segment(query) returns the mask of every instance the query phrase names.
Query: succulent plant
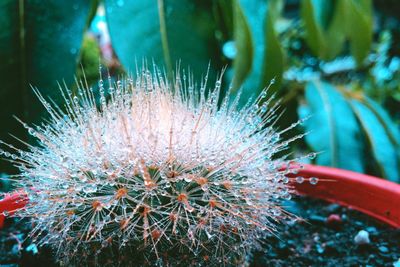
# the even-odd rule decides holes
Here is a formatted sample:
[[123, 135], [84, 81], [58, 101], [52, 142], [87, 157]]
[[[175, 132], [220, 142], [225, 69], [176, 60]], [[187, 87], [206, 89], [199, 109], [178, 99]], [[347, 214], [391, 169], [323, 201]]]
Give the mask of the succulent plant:
[[207, 76], [197, 88], [191, 76], [177, 75], [172, 85], [156, 70], [153, 74], [144, 68], [135, 79], [127, 78], [113, 83], [110, 79], [105, 84], [101, 77], [99, 83], [100, 101], [97, 107], [92, 88], [81, 82], [76, 96], [67, 88], [60, 89], [66, 104], [63, 108], [47, 100], [35, 90], [49, 115], [48, 121], [36, 126], [23, 125], [39, 144], [24, 151], [11, 147], [13, 153], [1, 151], [3, 155], [10, 158], [21, 172], [17, 180], [18, 186], [26, 192], [29, 202], [25, 208], [18, 211], [15, 215], [32, 218], [34, 223], [31, 236], [38, 245], [51, 245], [62, 264], [91, 265], [109, 261], [113, 264], [184, 265], [236, 265], [244, 262], [253, 249], [258, 247], [264, 234], [274, 231], [276, 223], [289, 216], [280, 206], [280, 200], [291, 196], [286, 175], [290, 170], [281, 167], [288, 162], [286, 158], [275, 158], [276, 154], [286, 149], [289, 143], [301, 136], [282, 141], [282, 135], [299, 123], [294, 124], [288, 129], [277, 131], [272, 127], [277, 118], [276, 112], [278, 105], [270, 105], [265, 92], [242, 108], [238, 108], [240, 93], [233, 99], [229, 92], [226, 97], [221, 97], [221, 79], [217, 80], [214, 89], [207, 90]]

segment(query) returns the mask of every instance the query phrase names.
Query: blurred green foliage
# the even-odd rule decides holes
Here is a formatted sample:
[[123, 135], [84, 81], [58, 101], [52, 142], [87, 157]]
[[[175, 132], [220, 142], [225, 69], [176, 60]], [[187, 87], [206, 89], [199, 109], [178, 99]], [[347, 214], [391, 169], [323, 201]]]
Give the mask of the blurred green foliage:
[[125, 1], [105, 0], [106, 15], [113, 47], [126, 71], [131, 72], [136, 70], [136, 64], [145, 58], [149, 61], [153, 61], [160, 66], [164, 66], [170, 78], [175, 69], [175, 64], [180, 61], [181, 68], [189, 68], [195, 77], [200, 77], [207, 69], [208, 64], [211, 63], [210, 74], [218, 72], [222, 67], [218, 60], [218, 46], [214, 36], [216, 26], [212, 14], [212, 0], [173, 0], [147, 1]]
[[[59, 101], [58, 82], [70, 85], [73, 81], [84, 31], [88, 23], [88, 18], [91, 8], [95, 8], [90, 1], [71, 0], [73, 1], [31, 0], [22, 1], [6, 0], [0, 2], [0, 77], [2, 84], [0, 91], [0, 114], [1, 124], [0, 139], [10, 143], [14, 141], [9, 135], [11, 133], [24, 139], [24, 128], [12, 116], [17, 116], [28, 122], [39, 122], [44, 115], [44, 109], [31, 89], [31, 85], [38, 88], [40, 92], [56, 101]], [[2, 160], [0, 167], [7, 168]]]
[[83, 40], [82, 47], [81, 46], [80, 65], [77, 69], [77, 80], [80, 81], [86, 79], [87, 83], [92, 85], [97, 83], [99, 76], [99, 64], [104, 65], [104, 62], [101, 61], [101, 53], [98, 42], [94, 37], [90, 35], [86, 35]]
[[305, 96], [306, 104], [299, 106], [299, 113], [303, 118], [310, 117], [305, 123], [305, 128], [310, 131], [304, 138], [313, 150], [321, 152], [316, 158], [316, 163], [320, 165], [330, 165], [361, 172], [365, 170], [364, 163], [363, 146], [359, 141], [361, 137], [357, 120], [349, 104], [344, 95], [331, 84], [317, 80], [306, 83]]
[[95, 83], [98, 73], [99, 49], [94, 40], [86, 37], [82, 43], [82, 34], [98, 4], [104, 5], [113, 48], [124, 70], [129, 73], [136, 72], [136, 63], [144, 59], [163, 67], [168, 77], [172, 77], [178, 65], [185, 70], [188, 66], [198, 82], [208, 68], [211, 79], [215, 78], [226, 65], [224, 88], [233, 87], [235, 91], [242, 88], [243, 104], [251, 97], [259, 94], [271, 81], [276, 81], [268, 92], [277, 94], [283, 109], [287, 110], [280, 121], [280, 127], [285, 127], [301, 118], [311, 116], [299, 131], [310, 131], [305, 139], [294, 148], [298, 152], [312, 151], [319, 152], [313, 161], [317, 164], [326, 165], [377, 175], [399, 182], [400, 162], [400, 45], [400, 18], [395, 9], [400, 10], [396, 1], [368, 0], [176, 0], [138, 1], [117, 0], [60, 2], [53, 0], [39, 2], [34, 0], [18, 1], [5, 0], [0, 5], [0, 24], [5, 30], [0, 37], [0, 64], [3, 86], [0, 90], [2, 128], [0, 138], [5, 139], [5, 133], [19, 131], [10, 115], [15, 114], [30, 122], [41, 113], [30, 104], [36, 101], [29, 88], [30, 83], [57, 101], [57, 88], [55, 81], [65, 80], [67, 87], [72, 85], [75, 72], [79, 78], [83, 76], [78, 63], [79, 57], [89, 83]]

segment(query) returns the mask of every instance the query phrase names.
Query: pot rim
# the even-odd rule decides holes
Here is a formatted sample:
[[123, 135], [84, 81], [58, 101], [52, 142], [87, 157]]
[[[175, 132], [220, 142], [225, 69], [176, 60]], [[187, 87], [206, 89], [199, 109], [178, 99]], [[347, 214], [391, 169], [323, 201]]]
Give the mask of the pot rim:
[[[357, 210], [396, 228], [400, 228], [400, 191], [400, 185], [380, 178], [341, 169], [329, 167], [306, 164], [294, 164], [289, 166], [298, 172], [289, 176], [293, 178], [301, 176], [308, 180], [312, 177], [318, 177], [318, 182], [315, 186], [308, 182], [298, 183], [292, 178], [290, 186], [299, 194], [324, 200]], [[27, 202], [26, 195], [21, 191], [17, 191], [6, 195], [0, 202], [0, 229], [2, 228], [4, 220], [3, 212], [7, 211], [11, 214], [15, 211], [25, 206]]]
[[400, 184], [395, 183], [381, 178], [336, 168], [306, 164], [302, 164], [303, 168], [300, 168], [296, 175], [292, 175], [293, 177], [302, 176], [306, 179], [312, 177], [318, 177], [318, 183], [315, 185], [305, 182], [300, 184], [293, 181], [291, 183], [295, 190], [301, 195], [305, 195], [341, 205], [361, 212], [370, 216], [395, 228], [400, 228]]

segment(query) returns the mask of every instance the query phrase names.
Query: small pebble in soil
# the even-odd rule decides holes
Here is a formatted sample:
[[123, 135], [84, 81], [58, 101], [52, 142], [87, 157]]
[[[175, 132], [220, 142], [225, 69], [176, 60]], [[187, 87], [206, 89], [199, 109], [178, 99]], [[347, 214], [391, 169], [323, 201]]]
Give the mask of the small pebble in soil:
[[323, 254], [325, 250], [320, 244], [317, 244], [316, 247], [317, 251], [319, 254]]
[[[279, 230], [278, 238], [271, 235], [266, 241], [263, 249], [255, 253], [251, 267], [281, 267], [314, 266], [334, 267], [341, 266], [387, 266], [392, 267], [400, 255], [400, 230], [396, 230], [378, 222], [373, 219], [354, 210], [312, 199], [300, 197], [284, 203], [286, 207], [290, 207], [290, 211], [303, 219], [289, 224], [282, 224]], [[355, 237], [361, 229], [368, 233], [369, 244], [361, 245], [355, 243]], [[333, 217], [341, 220], [341, 228], [333, 228], [328, 223], [328, 218], [333, 214], [338, 215]], [[383, 254], [379, 249], [380, 246], [385, 246], [389, 251]], [[285, 246], [281, 243], [286, 243], [290, 253], [285, 253]], [[400, 263], [395, 267], [400, 267]]]
[[324, 209], [328, 212], [333, 213], [337, 213], [341, 208], [341, 206], [337, 204], [330, 204]]
[[389, 251], [389, 249], [387, 247], [383, 246], [379, 246], [379, 248], [378, 248], [381, 253], [388, 253]]
[[324, 217], [317, 215], [311, 215], [309, 219], [310, 222], [313, 223], [321, 224], [325, 224], [326, 220]]
[[365, 230], [371, 234], [373, 234], [377, 232], [377, 231], [376, 227], [370, 226], [371, 227], [367, 227]]
[[360, 245], [365, 245], [370, 243], [369, 233], [368, 232], [364, 230], [360, 230], [354, 238], [354, 240], [355, 244]]
[[336, 229], [340, 228], [340, 227], [342, 224], [342, 220], [340, 215], [336, 214], [330, 214], [326, 219], [326, 224], [330, 227]]

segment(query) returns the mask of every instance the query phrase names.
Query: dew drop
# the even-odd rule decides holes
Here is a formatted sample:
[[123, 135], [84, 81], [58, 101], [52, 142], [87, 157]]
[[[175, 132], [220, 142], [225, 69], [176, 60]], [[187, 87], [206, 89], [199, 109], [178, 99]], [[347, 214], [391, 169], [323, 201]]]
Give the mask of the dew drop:
[[300, 176], [296, 177], [296, 182], [300, 184], [302, 184], [304, 181], [304, 177]]
[[86, 193], [93, 193], [97, 191], [97, 185], [95, 184], [90, 184], [88, 185], [83, 187], [82, 191]]
[[318, 178], [316, 177], [310, 177], [309, 182], [310, 184], [315, 185], [318, 183]]
[[286, 194], [284, 197], [284, 199], [289, 200], [292, 198], [291, 194]]
[[266, 98], [267, 94], [266, 90], [265, 92], [264, 90], [260, 95], [261, 100], [262, 99]]
[[310, 159], [315, 159], [317, 155], [317, 153], [313, 152], [308, 155]]
[[286, 177], [283, 177], [282, 181], [284, 184], [288, 184], [289, 182], [289, 178], [285, 176]]
[[103, 240], [102, 243], [101, 243], [103, 248], [107, 247], [108, 245], [108, 244], [107, 240]]
[[34, 129], [30, 128], [29, 127], [28, 132], [29, 134], [33, 136], [35, 136], [35, 132]]
[[261, 107], [260, 110], [261, 113], [265, 113], [267, 110], [267, 104], [264, 103]]
[[272, 209], [272, 214], [275, 216], [280, 216], [281, 214], [281, 210], [279, 209]]
[[276, 133], [272, 135], [271, 138], [271, 142], [274, 143], [278, 142], [280, 138], [280, 137], [279, 133]]
[[[186, 175], [184, 176], [183, 177], [184, 181], [189, 183], [190, 182], [192, 181], [192, 178], [189, 178], [191, 177]], [[181, 179], [182, 177], [183, 176], [180, 177]]]
[[237, 49], [234, 41], [229, 41], [225, 43], [222, 48], [222, 51], [225, 56], [230, 59], [234, 59], [235, 58], [237, 53]]
[[189, 212], [192, 213], [194, 210], [194, 208], [190, 206], [185, 206], [184, 209]]

